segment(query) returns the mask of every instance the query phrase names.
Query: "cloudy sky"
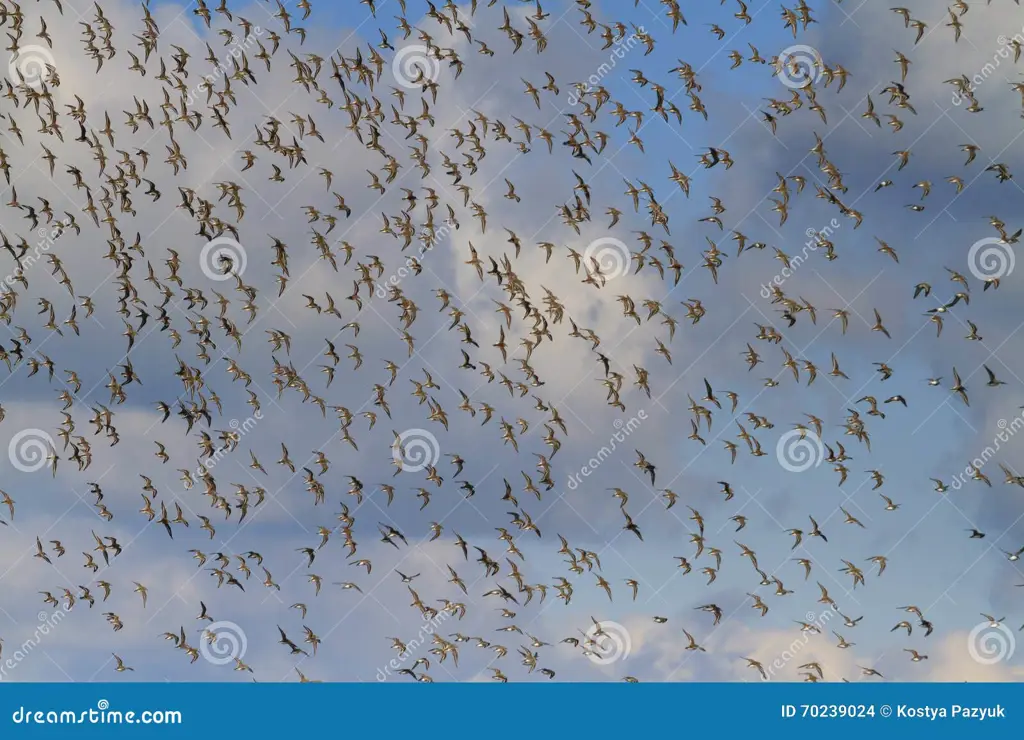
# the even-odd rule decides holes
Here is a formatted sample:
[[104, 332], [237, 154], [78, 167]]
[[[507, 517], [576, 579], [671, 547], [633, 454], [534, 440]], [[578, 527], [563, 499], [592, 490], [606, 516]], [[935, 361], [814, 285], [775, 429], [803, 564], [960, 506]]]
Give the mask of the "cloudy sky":
[[[985, 167], [1021, 170], [1020, 13], [1011, 0], [972, 4], [954, 29], [943, 5], [906, 0], [911, 23], [879, 3], [809, 1], [812, 22], [790, 30], [776, 5], [755, 3], [683, 8], [676, 30], [662, 3], [475, 3], [378, 2], [312, 6], [228, 2], [229, 15], [175, 2], [138, 2], [105, 0], [100, 19], [91, 3], [26, 5], [1, 105], [3, 274], [9, 276], [0, 342], [15, 366], [0, 382], [3, 483], [16, 511], [0, 506], [0, 676], [1, 680], [413, 681], [400, 667], [437, 681], [517, 680], [638, 681], [761, 680], [749, 657], [778, 680], [801, 681], [817, 662], [826, 680], [923, 680], [1019, 680], [1024, 664], [1015, 652], [1024, 506], [1000, 464], [1016, 475], [1024, 442], [1020, 274], [1013, 269], [1021, 185]], [[207, 463], [216, 493], [197, 480], [204, 433], [218, 449], [233, 430], [238, 444]], [[212, 418], [189, 426], [177, 409], [204, 402]], [[181, 362], [203, 377], [194, 397], [177, 372]], [[851, 409], [859, 414], [871, 446], [847, 431]], [[71, 457], [81, 435], [92, 453], [85, 470]], [[105, 564], [95, 537], [123, 548]], [[410, 589], [439, 616], [427, 625]], [[711, 147], [734, 164], [702, 165]], [[977, 459], [992, 487], [964, 472]], [[694, 406], [712, 412], [693, 436]], [[188, 523], [161, 525], [161, 506]], [[673, 168], [690, 179], [688, 194], [671, 179]], [[956, 368], [970, 405], [951, 390]], [[52, 104], [64, 140], [46, 125]], [[184, 630], [188, 651], [163, 636]], [[69, 212], [80, 230], [54, 228]], [[309, 655], [291, 654], [278, 629]], [[284, 443], [297, 472], [278, 463]], [[489, 576], [476, 547], [499, 565]], [[901, 86], [908, 108], [883, 89]], [[717, 280], [705, 263], [719, 249]], [[636, 453], [656, 467], [653, 485]], [[970, 96], [948, 82], [967, 76]], [[149, 56], [139, 39], [158, 34]], [[844, 562], [864, 572], [857, 587]], [[125, 384], [127, 359], [139, 380]]]

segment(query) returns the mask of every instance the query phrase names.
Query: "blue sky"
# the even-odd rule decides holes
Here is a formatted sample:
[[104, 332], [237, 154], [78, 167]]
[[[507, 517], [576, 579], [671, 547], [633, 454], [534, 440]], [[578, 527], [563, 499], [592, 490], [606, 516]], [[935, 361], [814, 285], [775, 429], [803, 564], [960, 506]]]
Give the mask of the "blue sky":
[[[130, 356], [140, 380], [117, 406], [104, 387], [126, 350], [105, 229], [95, 229], [65, 167], [79, 166], [98, 200], [104, 182], [84, 144], [38, 134], [27, 109], [14, 112], [26, 144], [7, 131], [2, 142], [20, 203], [44, 196], [83, 227], [50, 243], [79, 295], [94, 295], [95, 316], [59, 337], [46, 328], [46, 298], [65, 319], [74, 302], [43, 262], [29, 268], [3, 347], [26, 328], [37, 361], [54, 360], [55, 379], [21, 364], [4, 380], [2, 438], [35, 429], [57, 441], [59, 470], [23, 472], [5, 457], [5, 489], [18, 503], [4, 535], [0, 627], [7, 680], [297, 680], [372, 681], [423, 627], [408, 587], [436, 609], [445, 599], [466, 604], [465, 618], [445, 615], [439, 633], [464, 635], [457, 666], [417, 647], [401, 665], [441, 680], [547, 680], [523, 666], [516, 650], [538, 639], [538, 663], [561, 680], [756, 680], [745, 656], [772, 667], [773, 680], [803, 680], [800, 664], [818, 662], [828, 680], [862, 680], [860, 665], [903, 680], [1016, 680], [1022, 663], [1009, 647], [1024, 616], [1014, 610], [1013, 588], [1024, 574], [1004, 553], [1024, 545], [1023, 508], [997, 466], [1018, 458], [1020, 438], [1007, 434], [983, 470], [992, 480], [937, 494], [931, 477], [949, 483], [1022, 413], [1019, 275], [1006, 268], [998, 290], [986, 290], [968, 254], [998, 214], [1012, 235], [1020, 187], [982, 170], [994, 161], [1020, 167], [1018, 75], [1004, 41], [1021, 31], [1008, 3], [973, 7], [955, 47], [945, 8], [907, 4], [931, 31], [920, 42], [887, 7], [813, 2], [814, 24], [794, 38], [773, 6], [752, 7], [749, 26], [735, 17], [739, 4], [682, 9], [689, 24], [672, 34], [661, 4], [593, 3], [595, 22], [641, 26], [657, 45], [623, 42], [615, 57], [571, 3], [544, 3], [547, 49], [538, 54], [528, 36], [516, 55], [500, 30], [503, 4], [524, 35], [535, 5], [498, 2], [466, 22], [495, 53], [489, 58], [424, 14], [427, 4], [409, 0], [408, 21], [465, 62], [461, 76], [438, 64], [432, 125], [419, 121], [432, 169], [423, 177], [408, 153], [419, 142], [391, 122], [403, 90], [403, 117], [421, 114], [420, 89], [404, 84], [391, 58], [421, 39], [402, 40], [396, 2], [378, 2], [376, 21], [356, 3], [287, 10], [307, 41], [284, 33], [269, 4], [232, 5], [233, 22], [215, 13], [211, 31], [181, 3], [154, 2], [161, 43], [141, 78], [120, 52], [98, 72], [85, 57], [74, 12], [46, 14], [62, 84], [51, 91], [62, 114], [79, 93], [97, 131], [108, 112], [116, 135], [107, 175], [121, 150], [151, 153], [145, 176], [163, 193], [156, 203], [132, 185], [133, 215], [113, 209], [126, 242], [141, 235], [131, 275], [151, 317]], [[161, 118], [157, 57], [188, 49], [189, 86], [208, 70], [205, 44], [226, 49], [217, 29], [237, 30], [239, 16], [283, 37], [270, 71], [244, 47], [258, 85], [234, 82], [230, 141], [205, 107], [198, 131], [174, 124], [189, 167], [176, 178], [164, 160], [167, 131], [123, 124], [136, 96]], [[181, 482], [179, 469], [196, 470], [200, 437], [173, 414], [165, 424], [154, 404], [182, 397], [176, 357], [197, 368], [224, 406], [207, 431], [243, 429], [238, 446], [212, 468], [219, 492], [235, 505], [236, 484], [267, 497], [242, 523]], [[383, 213], [395, 225], [404, 208], [402, 187], [417, 191], [414, 223], [423, 224], [427, 187], [438, 193], [437, 224], [451, 206], [459, 221], [397, 284], [418, 309], [409, 356], [396, 301], [346, 300], [362, 266], [379, 258], [389, 278], [411, 254], [381, 231]], [[234, 282], [211, 279], [195, 224], [178, 205], [181, 186], [213, 202], [218, 218], [235, 222], [215, 183], [237, 183], [248, 211], [236, 226], [258, 312], [250, 325]], [[480, 376], [481, 361], [517, 382], [532, 324], [489, 275], [482, 283], [467, 262], [472, 244], [485, 264], [514, 254], [507, 229], [523, 242], [512, 267], [537, 307], [549, 288], [566, 313], [528, 360], [543, 383], [520, 399]], [[373, 92], [348, 82], [352, 94], [381, 103], [380, 142], [402, 167], [382, 195], [366, 186], [387, 162], [355, 139], [329, 59], [338, 48], [347, 59], [377, 49], [385, 62]], [[770, 131], [760, 113], [794, 95], [770, 67], [747, 61], [753, 44], [764, 58], [807, 52], [849, 72], [845, 86], [813, 84], [827, 124], [805, 103]], [[648, 259], [667, 241], [684, 267], [678, 286], [651, 267], [616, 272], [603, 288], [583, 284], [570, 256], [600, 242], [630, 261], [643, 231], [653, 239]], [[223, 631], [225, 656], [244, 643], [247, 672], [202, 656], [194, 662], [161, 635], [184, 628], [191, 646], [202, 644], [201, 602]], [[83, 381], [69, 412], [95, 454], [83, 472], [58, 448], [67, 367]], [[794, 473], [781, 464], [777, 445], [809, 413], [823, 421], [811, 469]], [[258, 552], [281, 591], [267, 587], [254, 557], [242, 592], [198, 567], [191, 550], [228, 555], [236, 578], [239, 554]], [[392, 439], [405, 431], [423, 439], [444, 483], [437, 488], [422, 472], [394, 473]], [[792, 328], [761, 289], [784, 269], [776, 251], [806, 256], [779, 285], [786, 297], [817, 307], [816, 324], [802, 310]], [[99, 577], [113, 584], [108, 603], [77, 604], [55, 623], [41, 593], [88, 587]], [[592, 627], [607, 622], [630, 652], [599, 660], [559, 641]], [[339, 217], [328, 243], [354, 249], [336, 275], [318, 255], [307, 207]], [[837, 196], [865, 216], [860, 228], [814, 190], [829, 183], [812, 152], [816, 135], [847, 189]], [[296, 167], [254, 143], [269, 115], [281, 121], [281, 142], [300, 141], [309, 165]], [[611, 369], [623, 375], [622, 410], [609, 406], [602, 365], [588, 340], [571, 337], [569, 319], [598, 335]], [[591, 164], [568, 155], [569, 112], [609, 142]], [[484, 136], [485, 157], [455, 142], [479, 113], [505, 124], [513, 143]], [[332, 108], [296, 84], [287, 50], [323, 59], [319, 82]], [[119, 52], [142, 27], [137, 5], [104, 3]], [[633, 207], [624, 181], [648, 184], [669, 217], [669, 234]], [[561, 222], [556, 206], [573, 201], [577, 173], [590, 187], [590, 219], [575, 231]], [[81, 565], [95, 544], [91, 532], [118, 538], [124, 552], [96, 577]], [[516, 592], [499, 527], [513, 534], [526, 583], [548, 585], [546, 600]], [[700, 443], [690, 438], [691, 403], [704, 404], [706, 378], [722, 402]], [[593, 122], [569, 98], [575, 82], [590, 80], [610, 95]], [[894, 48], [913, 60], [905, 85], [917, 115], [891, 105], [883, 88], [899, 78]], [[274, 389], [274, 360], [293, 368], [327, 407], [324, 415], [296, 389]], [[948, 310], [941, 337], [925, 313], [961, 290], [945, 267], [966, 276], [971, 299]], [[139, 512], [144, 494], [190, 521], [167, 533]], [[167, 276], [168, 249], [179, 254], [184, 287], [201, 290], [210, 306], [191, 306]], [[953, 104], [950, 77], [975, 77], [980, 114]], [[166, 311], [181, 344], [154, 326], [161, 299], [145, 264], [175, 293]], [[675, 68], [685, 61], [695, 72], [708, 120], [692, 110]], [[112, 408], [120, 440], [114, 448], [88, 422], [97, 403]], [[571, 572], [557, 536], [600, 558], [600, 569]], [[330, 460], [320, 506], [302, 482], [320, 451]], [[910, 604], [919, 606], [936, 631], [891, 632]], [[291, 656], [277, 629], [300, 644], [306, 626], [322, 639], [315, 656]], [[288, 244], [289, 287], [278, 297], [272, 240]], [[447, 431], [412, 392], [429, 374], [438, 387], [423, 390], [448, 413]], [[858, 409], [870, 432], [871, 450], [843, 432], [850, 408]], [[845, 485], [821, 451], [839, 441], [851, 457]], [[244, 335], [241, 350], [223, 333], [214, 290], [230, 300], [225, 313]], [[459, 308], [479, 348], [462, 343], [438, 290]], [[4, 207], [3, 232], [33, 238], [23, 210]], [[657, 117], [652, 82], [682, 111], [682, 125]], [[401, 367], [387, 394], [391, 419], [373, 405], [375, 384], [388, 385], [387, 360]], [[210, 364], [198, 358], [191, 323], [210, 320]], [[495, 347], [503, 320], [497, 301], [513, 307], [506, 364]], [[703, 169], [697, 159], [709, 146], [729, 152], [736, 165]], [[779, 173], [789, 178], [788, 220], [771, 210]], [[339, 501], [349, 506], [357, 555], [342, 547]], [[495, 409], [491, 423], [459, 410], [461, 393]], [[756, 550], [759, 567], [793, 594], [763, 584], [736, 542]], [[717, 284], [701, 263], [711, 242], [725, 253]], [[809, 233], [827, 231], [838, 259], [805, 248]], [[335, 406], [350, 410], [356, 450], [341, 440]], [[789, 528], [811, 532], [812, 516], [826, 536], [793, 549]], [[623, 489], [643, 542], [627, 531], [614, 488]], [[864, 619], [852, 629], [819, 601], [821, 582], [846, 617]], [[100, 483], [112, 521], [98, 518], [88, 483]], [[690, 506], [704, 521], [705, 553], [696, 557]], [[647, 299], [678, 321], [675, 336], [643, 307]], [[658, 468], [655, 487], [634, 465], [636, 449]], [[297, 129], [294, 115], [313, 116], [324, 143]], [[380, 522], [404, 532], [409, 545], [381, 542]], [[500, 563], [499, 577], [485, 577], [474, 546]], [[541, 89], [549, 71], [560, 92], [542, 91], [536, 107], [522, 81]], [[670, 179], [670, 162], [692, 178], [689, 198]], [[555, 486], [545, 492], [536, 454], [550, 458]], [[954, 366], [968, 388], [970, 407], [950, 392]], [[326, 339], [342, 358], [326, 388]], [[511, 524], [515, 510], [530, 515], [542, 537]], [[632, 385], [636, 366], [649, 371], [651, 398]], [[766, 455], [749, 455], [737, 422], [756, 437]], [[324, 307], [333, 296], [343, 319], [309, 309], [307, 295]], [[516, 427], [519, 453], [501, 439], [501, 419]], [[485, 233], [457, 185], [489, 214]], [[999, 660], [974, 659], [996, 640], [1007, 646]], [[862, 567], [867, 583], [854, 588], [843, 561]], [[320, 527], [332, 533], [310, 566], [301, 550], [320, 546]], [[519, 606], [485, 594], [500, 585], [515, 592]], [[759, 324], [781, 332], [779, 345], [756, 339]], [[574, 585], [569, 605], [556, 598], [559, 577]], [[461, 184], [446, 175], [442, 152], [461, 167]], [[707, 221], [715, 197], [723, 204], [722, 229]], [[749, 342], [763, 362], [749, 372], [742, 356]], [[799, 383], [784, 369], [785, 351], [801, 363]], [[230, 379], [230, 361], [251, 375], [252, 386]], [[644, 115], [616, 126], [615, 105]], [[364, 502], [357, 506], [347, 475], [364, 482]], [[284, 442], [299, 473], [276, 465]], [[869, 416], [863, 396], [875, 396], [886, 417]], [[59, 156], [52, 180], [39, 141]], [[641, 322], [624, 315], [619, 296], [632, 298]], [[290, 335], [290, 352], [267, 343], [278, 331]], [[448, 582], [450, 565], [466, 581], [468, 595]], [[354, 213], [345, 219], [329, 190], [342, 194]], [[861, 116], [870, 94], [882, 126]], [[910, 164], [900, 172], [892, 152], [910, 149]], [[659, 493], [668, 486], [680, 497], [669, 511]], [[965, 167], [965, 143], [981, 147], [976, 161]], [[1007, 385], [986, 388], [985, 364]], [[849, 379], [828, 376], [833, 353]], [[102, 613], [117, 613], [125, 628], [113, 632]], [[877, 309], [892, 339], [871, 330]], [[707, 651], [686, 651], [685, 628]], [[805, 642], [798, 621], [823, 630]], [[880, 239], [897, 251], [899, 263], [877, 250]], [[580, 486], [567, 481], [599, 458]], [[684, 301], [707, 310], [692, 324]], [[39, 536], [53, 563], [33, 557]], [[453, 453], [465, 459], [464, 473], [454, 480]], [[875, 363], [888, 363], [894, 376], [882, 382]], [[986, 631], [982, 612], [1007, 621]], [[931, 296], [912, 299], [920, 282], [931, 284]], [[550, 432], [562, 443], [556, 455], [543, 441]], [[564, 434], [538, 400], [565, 419]], [[454, 543], [458, 534], [470, 544], [468, 561]], [[135, 671], [115, 673], [113, 653]], [[868, 558], [889, 558], [881, 577]], [[698, 607], [720, 606], [721, 624]], [[476, 639], [508, 648], [503, 659]], [[839, 650], [832, 629], [856, 646]], [[522, 491], [525, 472], [542, 492]], [[467, 349], [478, 372], [459, 367]], [[604, 453], [623, 426], [633, 431]], [[732, 232], [749, 238], [740, 256]], [[849, 312], [844, 335], [834, 309]], [[771, 421], [756, 431], [747, 413]], [[809, 580], [796, 558], [814, 561]], [[770, 608], [759, 618], [751, 593]], [[539, 242], [557, 245], [547, 263]], [[380, 49], [380, 27], [396, 50]], [[380, 483], [396, 487], [388, 507]], [[515, 119], [534, 131], [527, 145]], [[317, 168], [334, 172], [328, 191]], [[245, 149], [259, 158], [243, 172]], [[804, 360], [819, 370], [809, 386]], [[505, 199], [507, 178], [521, 200]], [[733, 465], [723, 442], [739, 445]], [[551, 132], [553, 154], [536, 135]], [[518, 503], [501, 499], [508, 481]], [[886, 478], [876, 492], [868, 470]], [[724, 392], [739, 394], [735, 415]], [[966, 340], [971, 320], [982, 340]], [[730, 70], [732, 49], [746, 60]], [[611, 228], [608, 206], [623, 212]], [[960, 195], [945, 178], [964, 179]], [[909, 648], [930, 656], [910, 663]], [[268, 473], [250, 468], [250, 451]], [[144, 609], [135, 584], [149, 589]]]

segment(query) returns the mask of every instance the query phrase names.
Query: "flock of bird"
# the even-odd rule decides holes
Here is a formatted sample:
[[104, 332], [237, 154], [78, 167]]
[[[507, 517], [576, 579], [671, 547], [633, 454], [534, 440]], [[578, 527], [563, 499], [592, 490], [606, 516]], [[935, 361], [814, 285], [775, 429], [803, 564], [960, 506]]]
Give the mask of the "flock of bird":
[[[0, 171], [4, 175], [0, 238], [12, 272], [0, 291], [0, 361], [59, 403], [62, 420], [38, 455], [53, 478], [71, 472], [87, 482], [98, 522], [88, 535], [54, 526], [36, 535], [30, 563], [44, 603], [78, 613], [95, 608], [115, 633], [173, 595], [162, 584], [120, 579], [118, 559], [159, 539], [211, 577], [198, 587], [238, 594], [232, 616], [195, 603], [197, 626], [171, 625], [151, 636], [196, 662], [220, 638], [213, 626], [260, 608], [252, 591], [280, 592], [285, 578], [306, 581], [308, 593], [277, 626], [281, 651], [304, 682], [317, 674], [316, 653], [339, 616], [317, 606], [321, 588], [365, 599], [374, 565], [365, 538], [401, 552], [447, 543], [443, 589], [396, 570], [386, 577], [412, 600], [382, 657], [403, 657], [400, 676], [424, 682], [459, 679], [460, 651], [488, 650], [484, 674], [498, 681], [556, 676], [554, 660], [604, 661], [613, 637], [601, 615], [584, 615], [574, 636], [543, 635], [526, 612], [589, 594], [643, 605], [649, 581], [641, 574], [612, 575], [601, 568], [604, 545], [621, 535], [645, 544], [649, 499], [683, 527], [674, 564], [689, 589], [711, 594], [721, 569], [746, 574], [747, 608], [796, 613], [794, 636], [832, 631], [836, 650], [852, 647], [858, 630], [905, 632], [907, 660], [925, 661], [931, 632], [964, 627], [930, 622], [926, 607], [899, 604], [892, 617], [843, 614], [829, 590], [866, 588], [886, 571], [889, 553], [832, 553], [830, 528], [867, 526], [846, 504], [832, 523], [811, 518], [787, 529], [750, 514], [716, 515], [736, 494], [731, 472], [774, 458], [775, 424], [791, 424], [794, 444], [818, 440], [839, 487], [865, 474], [884, 515], [897, 516], [903, 494], [883, 489], [887, 475], [867, 462], [877, 425], [907, 408], [911, 383], [894, 354], [902, 340], [877, 308], [864, 325], [883, 346], [874, 357], [805, 358], [785, 336], [797, 324], [846, 335], [854, 309], [818, 306], [774, 283], [768, 294], [778, 327], [765, 317], [735, 350], [768, 390], [788, 381], [850, 380], [843, 368], [871, 363], [882, 391], [867, 391], [847, 410], [839, 442], [826, 427], [830, 409], [774, 421], [755, 410], [756, 398], [725, 389], [741, 376], [726, 368], [714, 380], [684, 373], [679, 340], [728, 299], [683, 299], [674, 292], [684, 279], [713, 285], [737, 263], [767, 249], [784, 268], [794, 269], [792, 248], [727, 228], [725, 197], [710, 196], [711, 213], [685, 228], [672, 219], [671, 197], [693, 199], [704, 171], [723, 177], [744, 155], [727, 151], [726, 131], [688, 167], [652, 162], [644, 177], [626, 176], [621, 197], [598, 206], [594, 177], [613, 178], [603, 164], [623, 150], [650, 161], [642, 136], [659, 120], [672, 128], [716, 112], [701, 83], [701, 66], [682, 60], [666, 73], [618, 68], [596, 84], [564, 79], [555, 64], [542, 78], [522, 79], [521, 104], [488, 116], [473, 108], [451, 123], [436, 102], [442, 86], [458, 87], [463, 68], [516, 66], [524, 56], [550, 54], [551, 28], [567, 23], [603, 53], [629, 43], [632, 68], [663, 43], [685, 52], [687, 35], [708, 33], [689, 23], [678, 0], [654, 2], [657, 32], [603, 17], [589, 0], [576, 0], [555, 13], [536, 0], [453, 3], [360, 0], [374, 36], [348, 52], [309, 49], [316, 14], [310, 0], [257, 2], [242, 11], [197, 0], [186, 10], [206, 40], [206, 60], [168, 43], [147, 1], [134, 28], [119, 27], [98, 3], [0, 0], [0, 16], [12, 61], [0, 97]], [[608, 437], [579, 421], [597, 412], [549, 395], [537, 361], [555, 362], [569, 345], [586, 348], [607, 407], [627, 415], [682, 382], [689, 398], [681, 444], [706, 447], [722, 471], [714, 506], [670, 485], [678, 465], [639, 449], [628, 453], [638, 472], [633, 489], [587, 480], [590, 499], [613, 497], [618, 526], [577, 543], [542, 526], [578, 462], [557, 453], [570, 442], [584, 451]], [[838, 64], [748, 47], [727, 52], [732, 68], [780, 78], [779, 93], [758, 114], [772, 135], [807, 114], [828, 128], [831, 110], [824, 93], [838, 94], [855, 74]], [[929, 33], [952, 47], [977, 9], [957, 0], [940, 28], [893, 7], [893, 20], [908, 32], [892, 82], [862, 101], [861, 119], [897, 134], [915, 110], [913, 49]], [[846, 229], [873, 223], [818, 133], [809, 143], [821, 178], [780, 173], [763, 207], [782, 227], [809, 183]], [[981, 328], [961, 315], [974, 301], [995, 300], [1001, 279], [946, 267], [946, 283], [908, 282], [938, 341], [952, 320], [979, 343]], [[288, 504], [322, 521], [292, 562], [265, 557], [258, 542], [236, 551], [233, 541], [281, 493], [266, 479], [285, 471]], [[555, 210], [570, 245], [530, 239], [540, 220], [522, 205], [536, 184], [492, 169], [485, 159], [525, 158], [573, 175]], [[708, 24], [716, 41], [731, 40], [748, 25], [777, 23], [795, 40], [819, 20], [807, 0], [773, 11], [738, 0], [722, 0], [722, 25]], [[588, 310], [566, 298], [570, 276], [593, 302], [621, 306], [620, 333], [660, 326], [643, 364], [619, 360], [616, 338], [587, 327]], [[432, 267], [430, 251], [457, 232], [459, 284], [497, 292], [495, 332]], [[297, 418], [338, 420], [333, 440], [311, 454], [267, 423], [251, 430], [227, 419], [268, 419], [284, 405]], [[242, 131], [240, 103], [259, 96], [259, 80], [283, 69], [292, 79], [284, 112], [305, 95], [317, 114], [272, 112]], [[715, 652], [705, 637], [728, 616], [712, 595], [693, 617], [644, 616], [677, 635], [688, 656]], [[250, 220], [305, 181], [309, 200], [296, 215], [309, 243], [286, 242]], [[983, 382], [955, 367], [927, 382], [936, 398], [965, 405], [1008, 384], [986, 363]], [[452, 450], [449, 426], [471, 424], [520, 470], [497, 485], [473, 450]], [[458, 500], [496, 502], [508, 515], [471, 542], [445, 524], [445, 512]], [[159, 413], [146, 437], [156, 461], [118, 457], [122, 408]], [[134, 501], [106, 496], [92, 461], [99, 445], [139, 476]], [[92, 100], [116, 64], [160, 91], [158, 98], [136, 92], [127, 111]], [[997, 187], [1013, 181], [1010, 167], [971, 143], [961, 172], [942, 176], [958, 194], [983, 170]], [[875, 188], [921, 193], [908, 210], [925, 209], [933, 180], [904, 181], [913, 149], [896, 144], [895, 167]], [[370, 357], [360, 330], [384, 315], [405, 356]], [[781, 578], [808, 583], [814, 602], [837, 611], [843, 627], [809, 621]], [[751, 530], [791, 544], [794, 557], [776, 570], [744, 542]], [[209, 149], [230, 152], [232, 178], [196, 184], [190, 177]], [[136, 211], [189, 221], [192, 241], [170, 245]], [[33, 495], [31, 478], [5, 482], [3, 529], [18, 527], [17, 507]], [[99, 372], [75, 339], [86, 331], [121, 343]], [[533, 249], [567, 280], [543, 286], [519, 266]], [[94, 289], [75, 273], [84, 256], [109, 262], [109, 276]], [[381, 432], [411, 390], [416, 430]], [[53, 51], [79, 60], [91, 83], [70, 89]], [[450, 617], [413, 659], [409, 639], [420, 623]], [[47, 184], [36, 187], [11, 163], [20, 155], [40, 160]], [[992, 216], [992, 242], [1012, 250], [1022, 230]], [[843, 256], [838, 237], [816, 231], [813, 246], [829, 264]], [[296, 325], [273, 312], [277, 300], [299, 295], [306, 309]], [[984, 110], [967, 75], [947, 82], [975, 114]], [[294, 356], [292, 333], [326, 335], [315, 356]], [[494, 614], [481, 637], [450, 629], [468, 614]], [[532, 566], [524, 552], [540, 547], [563, 563], [555, 574]], [[110, 669], [135, 672], [140, 652], [128, 646], [111, 655]], [[422, 353], [435, 342], [449, 345], [447, 366], [426, 368]], [[802, 664], [795, 676], [810, 681], [834, 677], [820, 659]], [[59, 50], [50, 34], [56, 28], [81, 30], [77, 47]], [[118, 592], [138, 595], [131, 613], [102, 608]], [[448, 316], [436, 335], [417, 330], [421, 312]], [[114, 520], [147, 527], [130, 543], [111, 529]], [[630, 296], [630, 280], [656, 279], [657, 295]], [[875, 237], [892, 270], [903, 269], [895, 245]], [[365, 219], [380, 231], [359, 241], [348, 230]], [[420, 306], [410, 294], [430, 282], [435, 303]], [[1002, 462], [1006, 485], [1024, 488], [1024, 477]], [[232, 653], [233, 668], [255, 676], [261, 668]], [[49, 231], [45, 256], [33, 252], [32, 233]], [[372, 480], [350, 472], [365, 463], [386, 468]], [[169, 469], [181, 475], [176, 494], [159, 484]], [[101, 310], [114, 310], [118, 325], [95, 328]], [[189, 457], [171, 454], [181, 436], [196, 446]], [[765, 661], [744, 657], [754, 676], [767, 677]], [[950, 481], [935, 478], [925, 490], [947, 494]], [[972, 478], [988, 488], [995, 482], [979, 467]], [[368, 155], [377, 158], [364, 172], [350, 164]], [[248, 445], [273, 438], [274, 455]], [[363, 400], [344, 406], [338, 386]], [[612, 237], [581, 247], [597, 230]], [[238, 460], [251, 478], [238, 484]], [[404, 265], [407, 279], [385, 279]], [[605, 3], [613, 18], [625, 3]]]

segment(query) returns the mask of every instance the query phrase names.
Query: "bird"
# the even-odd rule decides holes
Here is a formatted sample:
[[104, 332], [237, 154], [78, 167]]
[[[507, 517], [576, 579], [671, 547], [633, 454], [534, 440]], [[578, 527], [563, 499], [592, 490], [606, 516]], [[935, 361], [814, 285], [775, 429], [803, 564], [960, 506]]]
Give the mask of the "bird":
[[763, 666], [763, 664], [758, 661], [751, 658], [747, 658], [743, 658], [747, 663], [748, 667], [754, 668], [760, 675], [764, 680], [768, 680], [768, 676]]

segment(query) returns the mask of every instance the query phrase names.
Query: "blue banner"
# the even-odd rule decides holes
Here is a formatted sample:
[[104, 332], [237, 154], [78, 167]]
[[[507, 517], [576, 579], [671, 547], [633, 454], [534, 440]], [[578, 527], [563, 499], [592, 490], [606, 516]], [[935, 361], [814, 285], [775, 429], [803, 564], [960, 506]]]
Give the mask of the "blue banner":
[[235, 738], [254, 732], [256, 737], [305, 730], [361, 736], [409, 732], [495, 737], [514, 737], [537, 732], [595, 739], [650, 736], [654, 733], [691, 736], [701, 732], [729, 739], [748, 732], [821, 730], [832, 740], [899, 737], [926, 732], [931, 739], [972, 737], [1024, 728], [1024, 712], [1017, 684], [609, 684], [505, 685], [468, 684], [402, 685], [344, 684], [287, 684], [243, 685], [162, 683], [158, 684], [7, 684], [0, 687], [0, 737], [181, 737], [224, 732]]

